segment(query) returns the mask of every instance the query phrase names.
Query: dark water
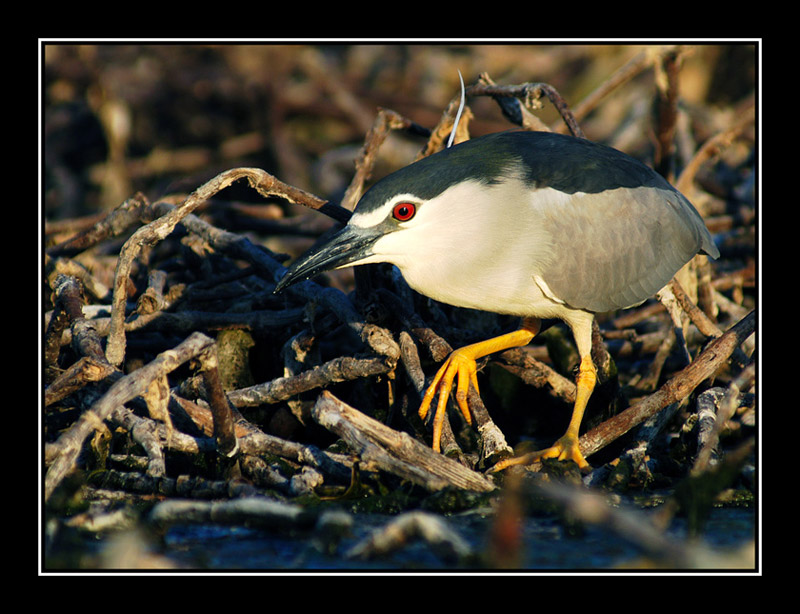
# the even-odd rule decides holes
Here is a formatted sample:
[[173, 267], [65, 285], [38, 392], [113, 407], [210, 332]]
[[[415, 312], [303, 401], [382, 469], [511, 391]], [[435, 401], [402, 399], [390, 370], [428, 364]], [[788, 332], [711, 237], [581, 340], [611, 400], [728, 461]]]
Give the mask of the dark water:
[[[339, 543], [327, 549], [311, 535], [283, 534], [241, 527], [224, 527], [207, 525], [173, 526], [165, 536], [159, 553], [179, 567], [205, 570], [294, 571], [322, 570], [361, 571], [395, 570], [436, 571], [465, 569], [451, 561], [443, 560], [422, 542], [411, 542], [381, 561], [360, 561], [345, 556], [351, 547], [391, 521], [392, 516], [371, 515], [355, 516], [351, 533]], [[519, 570], [603, 570], [634, 567], [640, 563], [643, 554], [640, 548], [601, 527], [584, 527], [577, 536], [567, 534], [559, 520], [544, 518], [527, 519], [523, 532], [524, 553]], [[706, 545], [723, 554], [753, 540], [756, 523], [754, 509], [723, 508], [714, 510], [703, 538]], [[466, 515], [446, 517], [446, 522], [478, 553], [485, 548], [491, 520], [478, 512]], [[686, 538], [686, 523], [678, 518], [670, 529], [670, 535], [681, 541]]]

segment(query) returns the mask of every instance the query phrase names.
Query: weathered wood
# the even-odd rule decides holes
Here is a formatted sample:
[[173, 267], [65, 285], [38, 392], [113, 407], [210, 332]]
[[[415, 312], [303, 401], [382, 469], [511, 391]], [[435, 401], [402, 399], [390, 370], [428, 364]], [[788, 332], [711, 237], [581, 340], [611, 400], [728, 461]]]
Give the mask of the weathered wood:
[[140, 193], [136, 193], [105, 215], [90, 227], [79, 232], [68, 240], [48, 248], [46, 253], [51, 257], [70, 256], [88, 249], [104, 240], [119, 235], [140, 221], [141, 210], [148, 205], [147, 197]]
[[279, 378], [249, 387], [230, 391], [227, 396], [236, 407], [249, 407], [280, 402], [307, 391], [337, 383], [386, 373], [392, 369], [392, 365], [383, 357], [358, 358], [343, 356], [293, 376]]
[[[348, 212], [352, 211], [363, 194], [366, 182], [371, 178], [374, 165], [376, 161], [379, 149], [388, 135], [390, 130], [404, 130], [421, 131], [426, 130], [393, 110], [381, 108], [366, 135], [363, 146], [355, 161], [355, 167], [356, 171], [341, 201], [341, 207]], [[346, 218], [339, 221], [347, 222]]]
[[413, 511], [399, 516], [348, 550], [344, 556], [348, 558], [366, 560], [383, 558], [406, 547], [415, 541], [419, 541], [450, 563], [461, 563], [472, 560], [474, 553], [470, 545], [439, 516], [427, 512]]
[[[158, 422], [138, 417], [125, 407], [119, 406], [110, 413], [109, 420], [113, 426], [123, 426], [131, 435], [132, 439], [142, 447], [148, 459], [146, 474], [151, 477], [158, 478], [166, 476], [166, 463], [160, 435]], [[171, 440], [169, 423], [163, 422], [167, 435], [167, 441]], [[161, 378], [156, 378], [152, 382], [158, 382]]]
[[502, 458], [513, 455], [513, 450], [507, 442], [504, 434], [491, 418], [479, 394], [474, 387], [470, 385], [468, 396], [468, 404], [474, 418], [475, 426], [479, 433], [481, 467], [491, 466]]
[[87, 384], [100, 381], [117, 370], [104, 360], [97, 360], [91, 357], [84, 356], [58, 376], [45, 390], [44, 405], [46, 407], [62, 399], [80, 389]]
[[496, 488], [489, 479], [438, 453], [404, 433], [389, 428], [336, 398], [325, 390], [320, 396], [312, 411], [313, 418], [321, 425], [340, 436], [360, 458], [365, 467], [372, 466], [411, 481], [433, 491], [452, 486], [468, 490], [487, 492]]
[[317, 518], [317, 514], [306, 510], [301, 506], [285, 503], [262, 497], [245, 497], [239, 499], [218, 502], [196, 501], [167, 501], [157, 504], [152, 510], [149, 516], [150, 523], [164, 527], [176, 523], [202, 523], [241, 524], [271, 529], [302, 528], [311, 528]]
[[[286, 289], [285, 294], [298, 298], [303, 303], [315, 303], [326, 307], [332, 311], [340, 321], [350, 327], [373, 351], [393, 361], [399, 360], [399, 349], [390, 332], [381, 327], [365, 322], [344, 292], [330, 287], [324, 288], [309, 279]], [[240, 258], [247, 261], [269, 278], [277, 279], [284, 275], [286, 270], [268, 251], [250, 241], [247, 237], [216, 228], [190, 213], [180, 221], [188, 229], [210, 243], [215, 249], [223, 252], [234, 258]], [[156, 203], [152, 209], [159, 214], [172, 211], [175, 208], [167, 203]], [[258, 169], [233, 169], [241, 171], [246, 171], [270, 177], [267, 173]], [[338, 208], [347, 213], [346, 209]]]
[[540, 98], [545, 95], [558, 111], [571, 134], [576, 137], [585, 138], [584, 134], [565, 100], [553, 86], [547, 83], [525, 83], [520, 85], [506, 86], [489, 85], [484, 82], [469, 86], [466, 91], [468, 96], [486, 95], [496, 98], [504, 97], [509, 98], [517, 98], [526, 109], [532, 110], [538, 107]]
[[76, 321], [83, 319], [82, 307], [85, 301], [82, 284], [74, 277], [58, 273], [52, 283], [54, 309], [52, 315], [45, 331], [44, 340], [45, 378], [48, 382], [56, 378], [58, 374], [58, 360], [60, 349], [60, 343], [63, 331]]
[[144, 394], [152, 381], [194, 357], [214, 341], [200, 333], [195, 333], [173, 349], [163, 352], [149, 364], [126, 376], [119, 379], [98, 402], [82, 414], [81, 418], [69, 429], [59, 437], [55, 445], [60, 451], [47, 472], [45, 479], [45, 502], [49, 499], [56, 487], [73, 468], [85, 440], [110, 414], [118, 406], [140, 395]]
[[556, 398], [570, 404], [575, 402], [576, 386], [573, 381], [561, 375], [551, 367], [533, 358], [523, 348], [515, 348], [499, 353], [497, 364], [506, 370], [520, 377], [525, 383], [548, 391]]
[[[171, 209], [165, 214], [137, 230], [124, 244], [120, 253], [115, 274], [113, 294], [111, 323], [106, 351], [106, 357], [111, 364], [120, 365], [124, 359], [125, 349], [125, 305], [127, 284], [134, 261], [145, 247], [154, 245], [163, 240], [174, 230], [175, 226], [185, 218], [201, 204], [223, 189], [241, 179], [246, 179], [253, 188], [264, 196], [278, 195], [292, 202], [301, 202], [313, 208], [327, 212], [337, 208], [307, 192], [284, 183], [262, 170], [255, 168], [235, 168], [221, 173], [198, 188], [179, 206]], [[349, 218], [349, 212], [343, 210], [343, 219]]]
[[590, 431], [580, 438], [580, 450], [586, 456], [595, 453], [668, 405], [686, 397], [703, 381], [714, 374], [734, 352], [755, 330], [755, 311], [753, 311], [718, 338], [711, 342], [693, 362], [665, 383], [658, 391], [646, 397]]
[[213, 419], [214, 430], [213, 432], [219, 453], [226, 457], [234, 457], [239, 449], [238, 442], [235, 434], [233, 414], [227, 398], [222, 388], [219, 372], [217, 355], [215, 345], [211, 345], [203, 350], [199, 356], [204, 382]]
[[[417, 121], [435, 128], [429, 141], [384, 136], [396, 129], [422, 134], [423, 130], [389, 109], [369, 113], [348, 91], [381, 54], [358, 56], [355, 80], [313, 48], [299, 54], [273, 53], [271, 90], [283, 102], [268, 107], [269, 136], [246, 121], [229, 122], [198, 147], [182, 148], [152, 130], [147, 156], [124, 155], [131, 105], [114, 94], [82, 106], [55, 104], [50, 115], [42, 254], [45, 287], [39, 333], [44, 336], [43, 481], [59, 482], [54, 468], [77, 450], [56, 493], [48, 496], [43, 561], [48, 566], [72, 562], [108, 568], [114, 529], [136, 526], [142, 503], [180, 497], [176, 506], [158, 506], [152, 520], [236, 524], [297, 529], [298, 565], [333, 557], [375, 558], [384, 566], [404, 564], [389, 557], [410, 543], [461, 567], [526, 565], [525, 513], [559, 501], [583, 524], [597, 524], [606, 534], [637, 545], [657, 563], [692, 567], [696, 558], [675, 556], [676, 542], [660, 523], [652, 531], [641, 515], [621, 517], [625, 505], [600, 508], [580, 502], [586, 488], [563, 494], [514, 488], [515, 477], [538, 484], [564, 466], [554, 461], [545, 476], [522, 470], [489, 477], [503, 483], [503, 493], [490, 492], [495, 510], [485, 542], [473, 552], [435, 516], [399, 513], [367, 538], [353, 516], [330, 525], [339, 536], [352, 526], [347, 542], [325, 541], [319, 527], [326, 512], [307, 497], [293, 501], [312, 513], [301, 520], [296, 506], [271, 505], [269, 491], [279, 491], [282, 499], [316, 491], [322, 498], [335, 492], [329, 483], [351, 484], [350, 495], [365, 495], [358, 482], [399, 483], [414, 487], [400, 499], [371, 496], [334, 504], [339, 514], [364, 513], [386, 504], [442, 511], [486, 504], [487, 495], [457, 488], [428, 466], [458, 470], [444, 456], [480, 473], [486, 448], [505, 448], [504, 437], [488, 419], [501, 382], [488, 377], [480, 382], [489, 413], [470, 391], [472, 426], [453, 436], [449, 424], [463, 426], [459, 413], [448, 408], [446, 455], [432, 454], [426, 424], [417, 419], [417, 394], [454, 345], [490, 336], [509, 321], [488, 314], [472, 315], [416, 295], [393, 266], [370, 266], [325, 274], [276, 296], [271, 294], [287, 263], [331, 226], [331, 217], [342, 223], [372, 180], [411, 159], [444, 148], [459, 95], [444, 111], [415, 110]], [[753, 384], [737, 355], [752, 353], [754, 334], [698, 386], [663, 382], [681, 368], [664, 337], [672, 334], [661, 304], [650, 302], [613, 320], [597, 318], [602, 327], [628, 326], [606, 344], [619, 368], [624, 393], [637, 396], [658, 392], [625, 420], [607, 423], [592, 445], [606, 445], [651, 411], [656, 413], [629, 432], [635, 443], [619, 450], [619, 461], [594, 470], [592, 485], [623, 492], [655, 481], [667, 496], [671, 485], [683, 491], [673, 512], [694, 513], [690, 497], [708, 506], [724, 484], [756, 492], [761, 468], [752, 448], [760, 433], [756, 407], [736, 408], [721, 439], [718, 430], [735, 406], [733, 393], [719, 399], [716, 416], [706, 412], [701, 392], [715, 376], [719, 387], [735, 381], [750, 398]], [[653, 130], [662, 152], [670, 151], [673, 130], [685, 164], [677, 186], [696, 204], [723, 255], [720, 261], [697, 260], [707, 278], [691, 296], [710, 322], [689, 303], [681, 303], [696, 324], [684, 329], [692, 357], [751, 309], [759, 294], [754, 225], [758, 218], [753, 92], [734, 87], [727, 126], [692, 155], [675, 117], [675, 71], [664, 90], [663, 122]], [[484, 75], [470, 93], [478, 116], [486, 112], [474, 95], [490, 96], [514, 124], [526, 129], [568, 132], [567, 123], [555, 115], [545, 123], [533, 108], [550, 96], [563, 112], [567, 99], [576, 123], [643, 70], [664, 77], [679, 47], [647, 47], [581, 102], [534, 84], [508, 85]], [[485, 364], [502, 368], [567, 405], [574, 403], [575, 381], [552, 370], [557, 354], [540, 344], [487, 357]], [[371, 417], [376, 402], [390, 409], [385, 425], [404, 430], [421, 445], [411, 448], [397, 433], [381, 432], [364, 417], [329, 404], [328, 417], [358, 454], [325, 448], [333, 436], [311, 418], [312, 399], [326, 388]], [[210, 361], [152, 375], [141, 367], [197, 330], [217, 340], [220, 379]], [[78, 52], [84, 68], [112, 66], [115, 58], [65, 48], [52, 50], [53, 102], [65, 101], [91, 84], [69, 72]], [[234, 169], [203, 185], [191, 178], [213, 174], [267, 154], [291, 183], [316, 186], [327, 199], [347, 188], [341, 207], [282, 183], [258, 169]], [[298, 142], [291, 133], [299, 122], [285, 123], [287, 112], [320, 119], [348, 117], [357, 132], [320, 134], [320, 140]], [[222, 335], [244, 329], [255, 343], [244, 357], [250, 379], [226, 380]], [[238, 445], [237, 464], [245, 481], [209, 475], [218, 450]], [[58, 538], [90, 527], [81, 517], [96, 518], [91, 556], [71, 552], [77, 541]], [[641, 152], [641, 139], [618, 130], [605, 134], [610, 145]], [[509, 440], [525, 439], [540, 420], [507, 420]], [[208, 54], [187, 53], [189, 73], [208, 77]], [[697, 438], [679, 429], [705, 414], [714, 427]], [[417, 85], [418, 56], [404, 59], [406, 85]], [[111, 386], [144, 377], [140, 395], [122, 403], [132, 391]], [[285, 89], [298, 69], [309, 77], [302, 92]], [[360, 141], [365, 147], [322, 150], [333, 140]], [[509, 128], [483, 116], [479, 133]], [[101, 139], [111, 144], [104, 162], [91, 147]], [[255, 188], [253, 204], [240, 203], [246, 180]], [[85, 121], [97, 116], [103, 133], [85, 133]], [[552, 58], [567, 65], [577, 56], [558, 48]], [[134, 185], [153, 196], [167, 186], [175, 191], [150, 202]], [[309, 355], [309, 360], [281, 355], [284, 346]], [[668, 421], [671, 411], [686, 411], [692, 421]], [[173, 122], [197, 122], [193, 114], [173, 114]], [[225, 103], [231, 81], [210, 101]], [[725, 58], [746, 59], [737, 50], [719, 49]], [[135, 531], [140, 550], [147, 550], [148, 535]], [[237, 397], [253, 409], [238, 411], [230, 400]], [[454, 94], [452, 74], [438, 84]], [[101, 213], [71, 220], [59, 219], [102, 209]], [[538, 507], [528, 508], [521, 495], [532, 495]], [[91, 421], [88, 437], [81, 434], [81, 420]], [[242, 62], [243, 54], [228, 54], [227, 62]], [[106, 347], [122, 361], [108, 363]], [[520, 49], [506, 49], [512, 65]], [[657, 409], [664, 401], [685, 395], [682, 400]], [[649, 364], [653, 386], [644, 388]], [[716, 449], [722, 463], [708, 462]], [[470, 125], [466, 114], [457, 129]]]
[[[311, 445], [306, 445], [278, 437], [264, 432], [243, 417], [234, 408], [235, 432], [242, 453], [255, 456], [278, 456], [300, 465], [307, 465], [315, 468], [338, 482], [345, 482], [350, 479], [352, 462], [347, 455], [328, 452]], [[206, 435], [211, 436], [213, 432], [213, 417], [210, 410], [185, 399], [173, 395], [173, 398]], [[187, 435], [180, 444], [185, 448]]]

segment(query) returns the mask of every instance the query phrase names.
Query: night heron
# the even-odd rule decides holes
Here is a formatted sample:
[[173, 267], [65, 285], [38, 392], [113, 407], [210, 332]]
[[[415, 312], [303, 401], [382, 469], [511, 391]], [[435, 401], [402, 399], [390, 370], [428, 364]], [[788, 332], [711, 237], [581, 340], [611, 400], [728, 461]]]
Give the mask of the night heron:
[[433, 421], [433, 448], [439, 452], [443, 418], [453, 382], [457, 377], [456, 402], [468, 423], [472, 423], [466, 397], [471, 383], [477, 391], [476, 360], [491, 353], [528, 344], [540, 329], [541, 318], [558, 318], [569, 324], [580, 356], [574, 409], [567, 431], [553, 446], [526, 458], [572, 459], [582, 468], [589, 467], [578, 447], [579, 426], [596, 382], [596, 369], [591, 358], [593, 314], [639, 305], [662, 288], [682, 266], [700, 252], [716, 258], [720, 255], [699, 213], [688, 200], [652, 169], [622, 152], [583, 139], [545, 132], [511, 131], [475, 138], [420, 160], [376, 182], [360, 199], [347, 225], [326, 242], [297, 259], [277, 285], [276, 291], [326, 270], [383, 261], [397, 266], [410, 287], [426, 296], [446, 304], [523, 317], [519, 330], [457, 349], [444, 362], [423, 397], [418, 414], [425, 420], [434, 397], [439, 394]]

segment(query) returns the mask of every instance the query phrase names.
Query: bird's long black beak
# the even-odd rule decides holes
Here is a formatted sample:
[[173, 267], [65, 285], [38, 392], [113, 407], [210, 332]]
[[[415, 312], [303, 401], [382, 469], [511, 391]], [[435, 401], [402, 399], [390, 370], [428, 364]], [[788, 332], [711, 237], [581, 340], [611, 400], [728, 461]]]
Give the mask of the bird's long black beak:
[[371, 248], [375, 241], [381, 236], [379, 232], [347, 225], [334, 235], [329, 241], [310, 250], [291, 265], [286, 273], [280, 280], [275, 289], [275, 293], [279, 292], [293, 284], [310, 278], [322, 272], [355, 264], [371, 255]]

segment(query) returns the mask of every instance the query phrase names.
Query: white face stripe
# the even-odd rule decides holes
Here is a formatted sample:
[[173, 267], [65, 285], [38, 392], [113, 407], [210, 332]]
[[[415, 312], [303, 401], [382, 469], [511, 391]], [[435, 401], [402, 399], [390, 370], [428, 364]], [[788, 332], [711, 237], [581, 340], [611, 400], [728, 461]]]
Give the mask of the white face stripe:
[[415, 203], [421, 203], [424, 199], [410, 193], [402, 193], [394, 196], [385, 202], [384, 204], [369, 212], [365, 212], [355, 211], [348, 224], [361, 228], [368, 228], [376, 226], [386, 219], [390, 214], [395, 204], [399, 202], [408, 201]]

